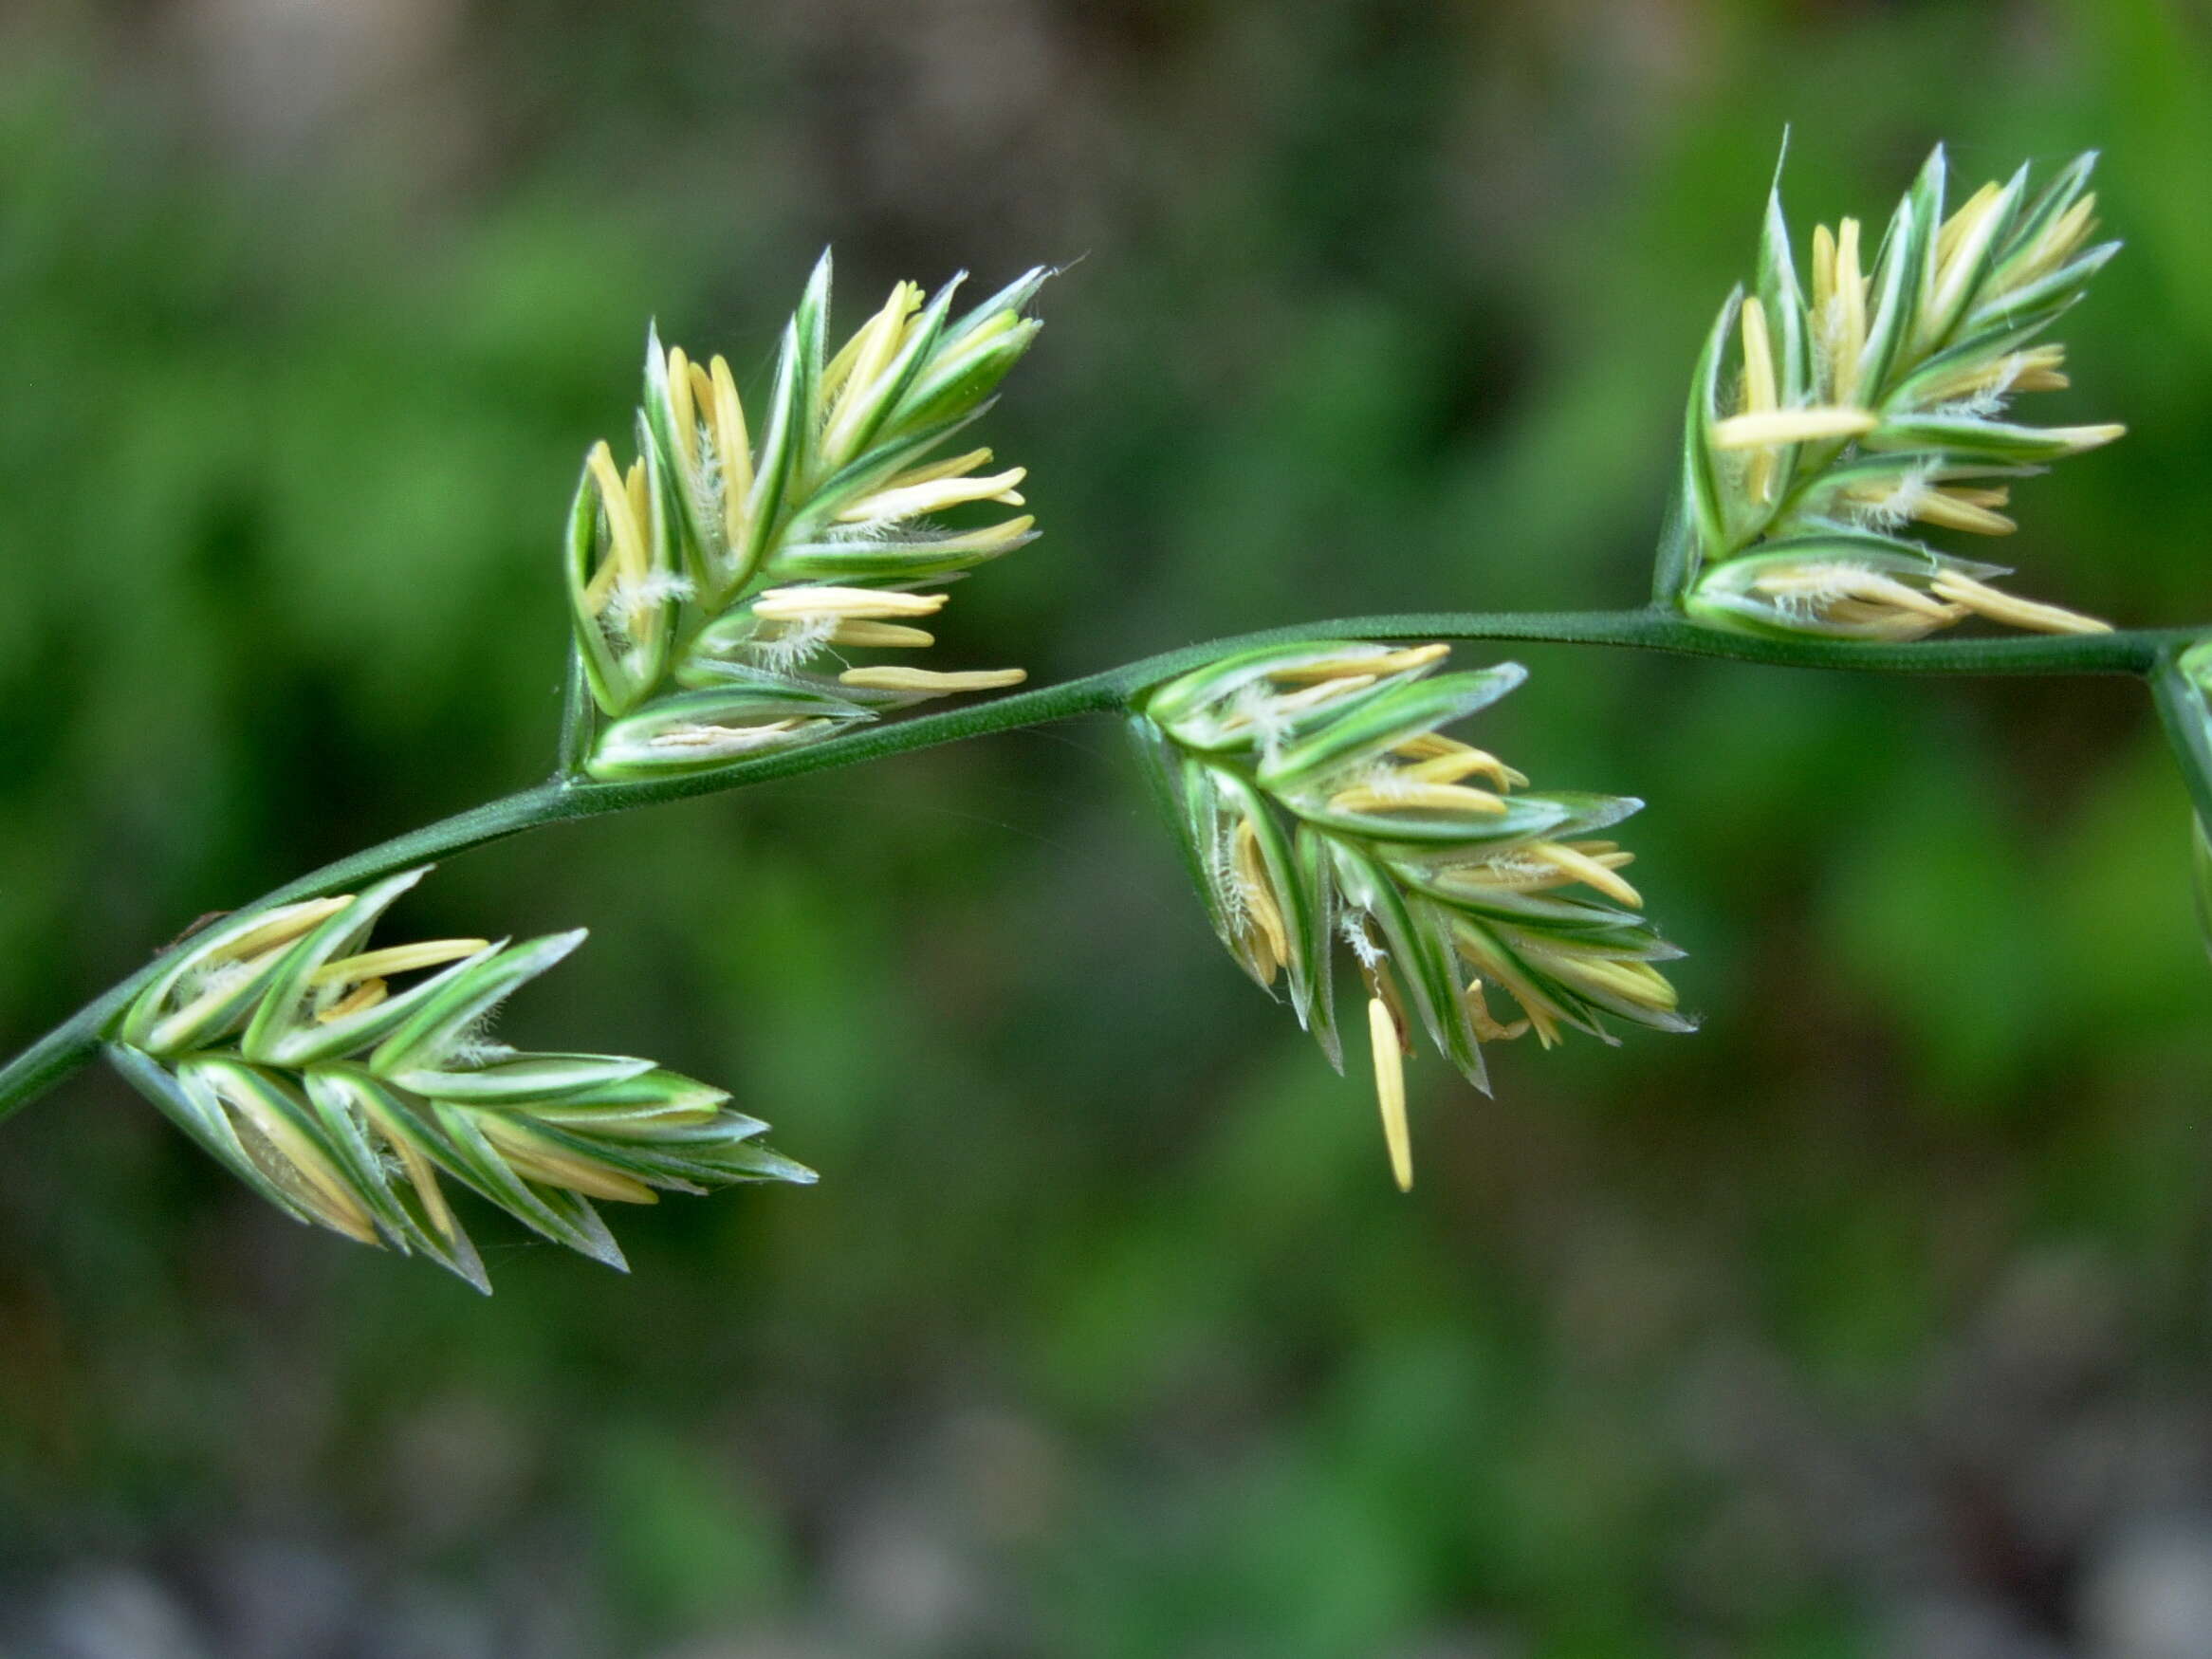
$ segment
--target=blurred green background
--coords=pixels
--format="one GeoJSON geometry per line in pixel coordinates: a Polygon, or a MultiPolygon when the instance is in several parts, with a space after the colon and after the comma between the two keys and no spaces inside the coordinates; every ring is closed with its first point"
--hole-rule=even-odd
{"type": "MultiPolygon", "coordinates": [[[[497,1297],[281,1221],[104,1074],[85,1074],[0,1134],[0,1651],[15,1659],[825,1659],[1041,1655],[1087,1659],[2203,1659],[2212,1649],[2212,985],[2188,902],[2183,799],[2132,685],[1913,683],[1546,651],[1479,736],[1548,783],[1647,796],[1630,839],[1703,1034],[1494,1054],[1495,1101],[1415,1068],[1419,1189],[1392,1191],[1366,1087],[1338,1079],[1214,946],[1110,723],[1032,732],[543,835],[457,860],[404,909],[412,933],[595,929],[595,944],[508,1015],[516,1041],[647,1052],[730,1087],[824,1183],[620,1213],[627,1281],[476,1214],[497,1297]]],[[[1784,123],[1795,220],[1881,214],[1938,137],[1971,176],[2100,147],[2106,221],[2130,247],[2067,326],[2077,383],[2038,415],[2129,421],[2131,437],[2023,490],[2023,589],[2133,623],[2212,617],[2212,24],[2148,0],[1984,5],[1618,0],[1267,5],[1228,0],[690,0],[636,9],[550,0],[17,0],[0,41],[0,1041],[21,1043],[177,931],[332,856],[533,780],[548,764],[563,646],[554,544],[581,452],[626,426],[646,321],[755,375],[819,246],[835,241],[848,321],[894,279],[1069,263],[988,437],[1031,477],[1045,540],[962,588],[947,656],[1063,676],[1207,636],[1345,612],[1629,603],[1642,596],[1693,351],[1740,271],[1784,123]]]]}

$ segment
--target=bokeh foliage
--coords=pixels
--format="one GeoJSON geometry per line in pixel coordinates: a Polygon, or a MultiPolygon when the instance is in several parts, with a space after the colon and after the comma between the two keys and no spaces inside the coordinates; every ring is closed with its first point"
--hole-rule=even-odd
{"type": "MultiPolygon", "coordinates": [[[[1110,728],[1036,732],[544,835],[458,861],[403,912],[419,931],[593,927],[594,946],[509,1016],[513,1040],[560,1048],[572,1029],[727,1085],[824,1185],[670,1205],[629,1221],[627,1281],[480,1223],[498,1298],[285,1225],[109,1079],[88,1076],[8,1128],[0,1172],[0,1637],[41,1656],[134,1594],[226,1652],[1541,1656],[1951,1654],[2118,1654],[2143,1561],[2183,1560],[2212,1498],[2207,1366],[2212,979],[2193,936],[2182,797],[2133,686],[1912,684],[1543,651],[1484,740],[1558,781],[1644,795],[1636,877],[1678,941],[1697,1038],[1496,1057],[1494,1104],[1416,1066],[1421,1189],[1392,1192],[1361,1084],[1336,1080],[1218,952],[1110,728]]],[[[2000,4],[1041,5],[1041,0],[620,8],[395,0],[339,11],[206,3],[32,9],[0,34],[0,471],[10,600],[0,608],[0,1032],[25,1040],[188,922],[338,853],[535,778],[550,761],[564,632],[555,558],[578,456],[626,420],[646,317],[758,378],[815,249],[834,238],[850,291],[1070,261],[988,437],[1025,463],[1044,541],[963,590],[948,654],[1058,674],[1269,622],[1433,604],[1578,608],[1642,595],[1688,367],[1718,299],[1745,265],[1781,126],[1798,217],[1880,212],[1939,136],[1975,176],[2101,146],[2104,218],[2129,246],[2068,327],[2077,382],[2051,418],[2123,417],[2129,440],[2025,488],[2018,551],[2043,596],[2129,623],[2212,618],[2204,439],[2212,415],[2212,41],[2188,8],[2123,0],[2000,4]]]]}

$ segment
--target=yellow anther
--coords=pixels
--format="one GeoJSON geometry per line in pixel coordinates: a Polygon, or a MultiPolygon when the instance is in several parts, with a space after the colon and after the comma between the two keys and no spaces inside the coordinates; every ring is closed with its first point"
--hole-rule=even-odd
{"type": "Polygon", "coordinates": [[[688,485],[694,489],[710,475],[717,486],[721,503],[721,523],[705,527],[728,545],[736,545],[744,524],[746,500],[751,482],[749,441],[740,402],[726,359],[716,355],[707,366],[689,359],[680,348],[669,349],[668,377],[670,409],[688,485]]]}
{"type": "Polygon", "coordinates": [[[1505,1024],[1497,1021],[1488,1008],[1482,980],[1477,978],[1470,981],[1465,993],[1465,1000],[1471,1027],[1479,1040],[1485,1041],[1513,1041],[1526,1034],[1531,1027],[1525,1018],[1505,1024]]]}
{"type": "Polygon", "coordinates": [[[1405,673],[1448,659],[1452,647],[1441,641],[1398,649],[1373,660],[1368,670],[1379,676],[1405,673]]]}
{"type": "Polygon", "coordinates": [[[1508,810],[1508,802],[1497,794],[1459,784],[1406,783],[1394,778],[1374,783],[1356,785],[1335,794],[1328,802],[1330,810],[1341,813],[1385,813],[1412,810],[1501,815],[1508,810]]]}
{"type": "Polygon", "coordinates": [[[1957,619],[1957,610],[1886,574],[1844,562],[1816,562],[1769,570],[1752,582],[1752,590],[1770,597],[1832,601],[1853,601],[1911,613],[1931,621],[1945,622],[1957,619]]]}
{"type": "Polygon", "coordinates": [[[996,474],[980,477],[947,477],[899,488],[885,488],[861,499],[837,515],[839,523],[894,522],[983,501],[1023,506],[1023,499],[1014,488],[1025,475],[1025,469],[1014,468],[996,474]]]}
{"type": "MultiPolygon", "coordinates": [[[[1769,414],[1777,408],[1779,396],[1770,340],[1762,303],[1755,296],[1744,301],[1740,317],[1743,361],[1741,413],[1750,417],[1769,414]]],[[[1754,504],[1764,505],[1771,496],[1776,458],[1768,448],[1760,448],[1752,454],[1744,477],[1745,491],[1754,504]]]]}
{"type": "Polygon", "coordinates": [[[1919,592],[1876,572],[1850,564],[1822,562],[1781,567],[1763,572],[1751,584],[1753,591],[1765,596],[1783,599],[1875,598],[1910,608],[1940,608],[1919,592]]]}
{"type": "Polygon", "coordinates": [[[1231,876],[1257,938],[1246,938],[1263,983],[1272,984],[1279,965],[1289,962],[1290,944],[1255,829],[1248,819],[1241,820],[1231,841],[1231,876]]]}
{"type": "Polygon", "coordinates": [[[1952,260],[1964,236],[1983,224],[2001,189],[1994,180],[1983,184],[1947,218],[1939,230],[1936,251],[1939,266],[1952,260]]]}
{"type": "Polygon", "coordinates": [[[1742,414],[1716,422],[1711,433],[1715,447],[1724,450],[1740,450],[1862,435],[1874,430],[1880,424],[1875,415],[1864,410],[1837,407],[1816,407],[1742,414]]]}
{"type": "Polygon", "coordinates": [[[882,308],[862,326],[824,371],[820,395],[825,402],[834,398],[836,407],[821,439],[822,455],[827,464],[834,467],[847,458],[863,424],[874,412],[871,407],[880,378],[898,351],[907,319],[923,302],[919,287],[904,281],[897,284],[882,308]]]}
{"type": "Polygon", "coordinates": [[[681,347],[670,347],[666,354],[666,374],[671,421],[687,472],[695,470],[698,464],[698,415],[694,397],[692,367],[681,347]]]}
{"type": "Polygon", "coordinates": [[[1989,182],[1967,200],[1938,233],[1936,275],[1926,303],[1921,313],[1919,347],[1931,350],[1955,321],[1972,286],[1981,277],[1983,259],[2001,226],[2005,194],[1998,185],[1989,182]]]}
{"type": "Polygon", "coordinates": [[[1371,999],[1368,1012],[1377,1099],[1394,1180],[1401,1192],[1410,1190],[1413,1175],[1403,1072],[1403,1045],[1398,1024],[1386,1002],[1378,995],[1371,999]]]}
{"type": "Polygon", "coordinates": [[[765,591],[753,603],[754,616],[770,620],[808,621],[822,618],[883,619],[931,616],[944,609],[949,596],[942,592],[917,593],[825,585],[783,587],[765,591]]]}
{"type": "Polygon", "coordinates": [[[707,395],[701,404],[711,412],[711,426],[722,482],[726,536],[732,548],[741,544],[747,520],[748,503],[754,481],[749,436],[742,406],[728,361],[718,354],[710,361],[707,395]]]}
{"type": "Polygon", "coordinates": [[[2096,194],[2087,193],[2049,226],[2013,274],[2013,286],[2024,286],[2061,266],[2079,248],[2095,227],[2094,212],[2096,194]]]}
{"type": "Polygon", "coordinates": [[[840,683],[861,688],[932,695],[1000,689],[1021,684],[1027,678],[1025,669],[988,671],[939,672],[903,667],[884,666],[848,669],[839,675],[840,683]]]}
{"type": "Polygon", "coordinates": [[[396,1154],[406,1177],[415,1189],[426,1219],[441,1237],[451,1242],[458,1235],[458,1225],[442,1192],[435,1169],[404,1133],[399,1132],[374,1104],[364,1103],[364,1109],[375,1122],[385,1143],[396,1154]]]}
{"type": "Polygon", "coordinates": [[[1944,493],[1952,498],[1971,505],[1990,508],[2000,507],[2009,504],[2009,487],[2002,486],[1987,487],[1944,486],[1944,493]]]}
{"type": "Polygon", "coordinates": [[[1916,384],[1916,401],[1922,408],[1992,394],[2000,399],[2018,392],[2060,389],[2069,383],[2066,376],[2057,372],[2064,359],[2064,347],[2053,344],[1966,364],[1949,373],[1916,384]]]}
{"type": "Polygon", "coordinates": [[[625,476],[624,484],[633,523],[637,526],[641,546],[646,526],[650,524],[651,506],[648,491],[647,467],[643,458],[635,459],[625,476]]]}
{"type": "Polygon", "coordinates": [[[341,1000],[318,1013],[315,1017],[320,1023],[330,1023],[378,1005],[387,999],[389,987],[383,979],[368,979],[357,986],[341,1000]]]}
{"type": "Polygon", "coordinates": [[[825,400],[837,397],[849,384],[863,390],[894,353],[908,317],[921,304],[922,293],[917,286],[903,280],[895,284],[883,306],[855,332],[823,369],[817,395],[825,400]]]}
{"type": "Polygon", "coordinates": [[[1743,362],[1742,411],[1749,414],[1776,409],[1779,396],[1769,335],[1762,302],[1756,296],[1744,299],[1739,315],[1743,362]]]}
{"type": "MultiPolygon", "coordinates": [[[[1346,677],[1325,679],[1296,691],[1283,693],[1268,698],[1266,710],[1274,716],[1282,717],[1307,712],[1318,707],[1353,695],[1376,683],[1376,675],[1363,673],[1346,677]]],[[[1223,722],[1225,727],[1233,728],[1251,723],[1248,713],[1240,711],[1223,722]]]]}
{"type": "Polygon", "coordinates": [[[2018,598],[1956,571],[1945,571],[1930,583],[1933,591],[1991,620],[2023,630],[2055,634],[2093,634],[2112,631],[2111,623],[2063,608],[2018,598]]]}
{"type": "Polygon", "coordinates": [[[1397,776],[1411,782],[1444,784],[1457,783],[1469,776],[1480,775],[1488,777],[1500,791],[1528,783],[1527,777],[1486,751],[1465,746],[1456,746],[1457,751],[1440,754],[1405,767],[1397,776]]]}
{"type": "Polygon", "coordinates": [[[993,452],[988,447],[977,449],[943,461],[915,468],[896,475],[888,482],[886,488],[897,488],[967,474],[991,459],[993,452]]]}
{"type": "Polygon", "coordinates": [[[1497,946],[1485,930],[1463,920],[1453,925],[1453,940],[1462,956],[1483,976],[1508,992],[1521,1006],[1541,1046],[1547,1050],[1560,1041],[1559,1021],[1565,1013],[1554,1000],[1536,986],[1507,953],[1497,946]]]}
{"type": "Polygon", "coordinates": [[[309,985],[321,986],[342,984],[442,965],[476,954],[489,946],[489,940],[459,938],[392,947],[330,962],[310,974],[309,985]]]}
{"type": "Polygon", "coordinates": [[[500,1115],[487,1112],[471,1115],[477,1126],[518,1175],[548,1185],[569,1189],[590,1197],[640,1204],[657,1203],[657,1195],[648,1187],[628,1174],[573,1152],[500,1115]]]}
{"type": "Polygon", "coordinates": [[[1471,751],[1470,747],[1442,734],[1430,732],[1416,734],[1396,745],[1392,753],[1408,761],[1423,761],[1471,751]]]}
{"type": "Polygon", "coordinates": [[[1387,674],[1410,671],[1448,657],[1451,647],[1446,643],[1429,644],[1364,655],[1343,655],[1269,670],[1269,678],[1285,683],[1322,681],[1359,675],[1369,682],[1387,674]]]}
{"type": "Polygon", "coordinates": [[[1644,901],[1637,890],[1614,872],[1614,868],[1601,857],[1594,857],[1571,844],[1540,840],[1523,850],[1526,856],[1550,864],[1571,879],[1577,880],[1631,908],[1641,909],[1644,901]]]}
{"type": "Polygon", "coordinates": [[[607,568],[615,573],[609,581],[627,580],[642,582],[650,571],[650,554],[645,541],[642,462],[633,468],[636,489],[618,471],[610,447],[602,440],[592,448],[587,462],[599,494],[601,508],[607,522],[612,552],[607,568]]]}
{"type": "Polygon", "coordinates": [[[1994,496],[2000,504],[2007,498],[2005,490],[1973,491],[1931,488],[1913,496],[1908,506],[1912,517],[1926,523],[1978,534],[1996,535],[2009,534],[2017,529],[2017,523],[1976,497],[1994,496]]]}
{"type": "Polygon", "coordinates": [[[1668,980],[1646,963],[1603,957],[1557,948],[1543,949],[1544,965],[1556,975],[1585,989],[1605,992],[1655,1012],[1672,1012],[1678,1005],[1678,994],[1668,980]]]}
{"type": "Polygon", "coordinates": [[[1936,613],[1924,614],[1898,610],[1877,601],[1845,600],[1828,606],[1824,615],[1831,623],[1861,631],[1865,636],[1899,642],[1917,640],[1964,619],[1971,612],[1963,605],[1948,606],[1936,613]]]}
{"type": "Polygon", "coordinates": [[[239,1133],[240,1141],[256,1165],[285,1192],[324,1225],[363,1244],[379,1244],[374,1222],[341,1171],[300,1128],[248,1091],[231,1087],[228,1079],[217,1079],[215,1089],[239,1133]]]}
{"type": "Polygon", "coordinates": [[[278,946],[290,943],[351,904],[355,895],[347,894],[310,900],[283,907],[210,952],[205,961],[211,965],[249,959],[278,946]]]}
{"type": "Polygon", "coordinates": [[[1840,219],[1836,243],[1833,311],[1822,320],[1830,359],[1829,395],[1832,403],[1848,407],[1855,396],[1867,332],[1867,284],[1860,267],[1860,224],[1855,218],[1840,219]]]}
{"type": "Polygon", "coordinates": [[[611,559],[603,562],[586,584],[584,591],[585,601],[592,615],[596,617],[603,614],[619,574],[618,563],[611,559]]]}
{"type": "Polygon", "coordinates": [[[1878,511],[1982,534],[1998,535],[2011,533],[2017,526],[2014,521],[1994,509],[2007,504],[2010,492],[2004,488],[1988,488],[1930,485],[1910,477],[1897,484],[1878,483],[1862,484],[1842,490],[1843,499],[1878,511]]]}
{"type": "Polygon", "coordinates": [[[846,619],[839,622],[827,642],[833,645],[859,648],[912,649],[925,648],[935,644],[934,636],[925,630],[885,621],[846,619]]]}
{"type": "MultiPolygon", "coordinates": [[[[1583,878],[1578,865],[1573,868],[1539,855],[1537,846],[1518,848],[1484,862],[1450,868],[1436,878],[1448,888],[1469,890],[1546,891],[1583,878]]],[[[1612,872],[1633,862],[1635,857],[1610,841],[1583,840],[1565,843],[1542,843],[1549,846],[1563,846],[1605,871],[1612,872]]],[[[1640,896],[1633,903],[1640,909],[1640,896]]]]}

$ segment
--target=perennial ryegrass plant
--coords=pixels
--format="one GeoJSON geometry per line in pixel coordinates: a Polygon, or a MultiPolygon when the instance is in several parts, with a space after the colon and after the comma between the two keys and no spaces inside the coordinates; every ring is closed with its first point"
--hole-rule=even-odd
{"type": "Polygon", "coordinates": [[[1351,972],[1395,1181],[1413,1181],[1404,1064],[1418,1032],[1478,1088],[1487,1041],[1694,1028],[1662,966],[1678,955],[1648,919],[1613,829],[1643,805],[1630,797],[1546,787],[1447,728],[1476,716],[1527,678],[1511,661],[1449,670],[1450,642],[1533,640],[1890,673],[2129,674],[2147,681],[2195,803],[2199,903],[2212,910],[2212,627],[2128,630],[1999,585],[2011,573],[1931,540],[2011,532],[2011,491],[2046,465],[2121,436],[2118,425],[2021,425],[2015,399],[2066,386],[2065,353],[2049,333],[2119,246],[2097,241],[2087,156],[2038,183],[2026,169],[1953,202],[1944,153],[1931,155],[1871,249],[1854,218],[1796,245],[1772,193],[1749,285],[1726,300],[1692,376],[1680,479],[1645,606],[1571,614],[1442,613],[1340,619],[1179,649],[1069,682],[930,713],[906,712],[921,700],[1016,687],[1023,671],[915,666],[953,581],[1034,539],[1019,469],[955,443],[1035,340],[1039,268],[968,308],[905,282],[833,351],[830,259],[818,265],[750,414],[726,359],[649,341],[633,460],[592,447],[560,542],[574,637],[556,770],[545,783],[339,860],[184,936],[0,1069],[0,1119],[100,1054],[240,1178],[294,1218],[432,1261],[489,1288],[446,1186],[467,1187],[542,1234],[617,1266],[622,1257],[593,1206],[748,1181],[810,1182],[721,1091],[634,1058],[511,1051],[488,1028],[501,1001],[578,946],[581,931],[513,944],[476,937],[370,949],[372,928],[435,858],[531,829],[1092,712],[1125,719],[1213,926],[1233,959],[1343,1063],[1336,975],[1351,972]]]}

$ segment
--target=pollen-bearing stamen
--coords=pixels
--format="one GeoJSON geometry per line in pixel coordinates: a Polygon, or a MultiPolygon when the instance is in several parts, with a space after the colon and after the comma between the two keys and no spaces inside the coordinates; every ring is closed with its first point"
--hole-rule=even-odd
{"type": "Polygon", "coordinates": [[[850,668],[838,675],[839,684],[859,688],[906,692],[928,697],[968,691],[1011,688],[1026,681],[1026,671],[1019,668],[981,671],[933,671],[895,666],[850,668]]]}
{"type": "Polygon", "coordinates": [[[1414,1181],[1403,1068],[1404,1041],[1388,1002],[1376,995],[1368,1004],[1369,1030],[1373,1060],[1376,1095],[1394,1181],[1400,1191],[1410,1191],[1414,1181]]]}
{"type": "Polygon", "coordinates": [[[1277,902],[1257,831],[1250,818],[1241,818],[1230,837],[1228,853],[1222,877],[1232,913],[1242,926],[1242,939],[1257,977],[1263,985],[1272,985],[1281,967],[1290,960],[1292,948],[1281,908],[1277,902]]]}
{"type": "Polygon", "coordinates": [[[1931,592],[2001,624],[2029,631],[2057,634],[2092,634],[2111,632],[2111,624],[2101,619],[2005,593],[1959,572],[1944,572],[1931,581],[1931,592]]]}
{"type": "Polygon", "coordinates": [[[792,621],[808,621],[819,618],[832,619],[880,619],[932,616],[943,609],[950,597],[943,592],[914,593],[821,585],[769,589],[753,601],[753,614],[764,618],[792,621]]]}

